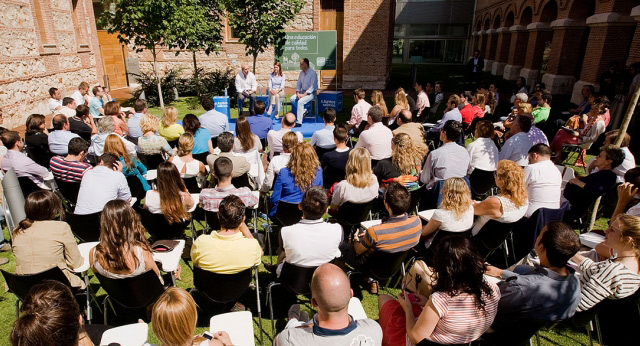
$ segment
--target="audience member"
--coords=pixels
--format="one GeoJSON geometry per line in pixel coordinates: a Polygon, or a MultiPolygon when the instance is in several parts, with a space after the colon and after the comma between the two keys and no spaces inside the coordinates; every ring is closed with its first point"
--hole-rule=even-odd
{"type": "Polygon", "coordinates": [[[74,116],[76,112],[75,110],[77,106],[74,99],[70,97],[66,97],[62,99],[62,108],[59,109],[54,112],[54,114],[62,114],[69,118],[74,116]]]}
{"type": "Polygon", "coordinates": [[[249,124],[251,132],[257,136],[258,138],[266,143],[267,135],[269,131],[273,129],[273,123],[270,117],[265,116],[265,110],[266,106],[262,100],[257,100],[254,106],[255,114],[245,118],[249,124]]]}
{"type": "Polygon", "coordinates": [[[54,87],[53,87],[48,90],[50,97],[48,102],[49,106],[49,109],[51,113],[55,113],[61,109],[63,107],[61,99],[62,98],[60,90],[54,87]]]}
{"type": "MultiPolygon", "coordinates": [[[[323,117],[325,128],[318,130],[314,132],[311,138],[310,143],[314,148],[319,148],[326,151],[332,150],[336,148],[333,136],[333,132],[335,128],[336,112],[334,108],[329,107],[324,110],[323,117]]],[[[318,158],[322,160],[322,157],[318,158]]]]}
{"type": "Polygon", "coordinates": [[[90,88],[89,84],[83,81],[79,84],[78,89],[71,96],[75,101],[77,106],[84,105],[88,106],[89,104],[89,97],[88,93],[90,88]]]}
{"type": "Polygon", "coordinates": [[[347,127],[343,124],[337,124],[333,131],[333,136],[336,149],[324,154],[320,161],[323,172],[323,184],[325,188],[329,189],[336,183],[344,179],[346,175],[345,168],[351,148],[347,147],[348,133],[347,127]]]}
{"type": "MultiPolygon", "coordinates": [[[[295,115],[292,113],[287,113],[282,119],[282,125],[280,130],[269,130],[267,134],[267,142],[270,149],[269,159],[273,159],[277,152],[278,154],[282,153],[282,138],[286,132],[291,132],[295,124],[295,115]]],[[[295,131],[297,137],[299,142],[303,141],[302,133],[295,131]]]]}
{"type": "Polygon", "coordinates": [[[355,146],[355,148],[364,148],[368,150],[371,156],[373,167],[380,160],[391,157],[392,152],[391,147],[391,143],[393,136],[391,130],[382,124],[382,110],[378,107],[373,106],[369,110],[367,116],[367,120],[370,125],[367,129],[360,134],[358,141],[355,146]]]}
{"type": "Polygon", "coordinates": [[[271,208],[269,216],[272,217],[276,215],[279,202],[283,202],[297,204],[301,202],[304,192],[309,188],[313,186],[322,186],[323,182],[322,177],[322,169],[316,154],[310,144],[306,142],[298,143],[292,150],[290,157],[286,167],[281,169],[275,182],[273,192],[270,200],[271,208]]]}
{"type": "Polygon", "coordinates": [[[28,116],[25,124],[26,128],[25,134],[24,143],[28,148],[41,153],[51,155],[49,148],[48,140],[48,136],[45,131],[46,127],[45,119],[44,115],[38,114],[32,114],[28,116]]]}
{"type": "Polygon", "coordinates": [[[119,104],[113,101],[111,102],[107,102],[104,107],[105,117],[112,117],[114,121],[115,127],[115,133],[121,136],[128,135],[129,130],[126,122],[123,118],[121,112],[119,104]]]}
{"type": "Polygon", "coordinates": [[[532,118],[522,115],[518,115],[510,128],[508,138],[502,147],[499,156],[499,160],[509,160],[514,162],[523,167],[528,165],[528,151],[533,145],[533,143],[529,137],[528,134],[532,124],[532,118]]]}
{"type": "Polygon", "coordinates": [[[410,107],[406,95],[404,88],[398,88],[394,94],[394,100],[395,104],[391,111],[389,115],[388,123],[387,125],[391,127],[394,126],[397,116],[401,111],[405,109],[410,110],[410,107]]]}
{"type": "Polygon", "coordinates": [[[500,192],[498,195],[489,197],[483,201],[474,205],[474,214],[479,216],[475,222],[472,231],[472,235],[476,235],[489,220],[495,220],[502,223],[512,223],[521,219],[527,211],[528,207],[527,192],[524,177],[524,170],[519,165],[512,161],[506,160],[499,161],[495,176],[495,182],[500,192]]]}
{"type": "Polygon", "coordinates": [[[318,88],[318,79],[317,74],[310,66],[308,58],[302,58],[300,61],[300,67],[301,71],[296,84],[296,92],[290,99],[292,107],[294,106],[297,108],[296,121],[296,127],[301,126],[302,124],[305,113],[305,106],[314,99],[315,99],[318,88]]]}
{"type": "Polygon", "coordinates": [[[475,116],[475,112],[471,103],[472,99],[473,99],[473,95],[471,91],[466,91],[460,94],[460,104],[458,105],[462,118],[462,123],[465,128],[469,126],[473,120],[475,116]]]}
{"type": "Polygon", "coordinates": [[[63,221],[59,221],[64,212],[60,199],[54,192],[46,190],[40,190],[27,195],[25,201],[25,212],[26,216],[11,233],[12,241],[12,250],[16,260],[16,273],[20,275],[36,274],[56,266],[61,269],[73,287],[85,288],[84,281],[78,276],[73,273],[73,269],[80,267],[83,263],[83,259],[80,253],[74,236],[68,224],[63,221]]]}
{"type": "Polygon", "coordinates": [[[169,142],[175,141],[185,132],[183,126],[177,123],[178,112],[176,108],[172,106],[167,106],[164,110],[162,118],[158,130],[158,134],[164,138],[169,142]]]}
{"type": "Polygon", "coordinates": [[[136,157],[131,155],[127,152],[124,144],[118,135],[112,134],[106,137],[104,149],[104,153],[112,153],[118,157],[123,167],[122,172],[125,177],[137,177],[145,192],[151,189],[151,188],[145,177],[147,170],[145,166],[136,157]]]}
{"type": "Polygon", "coordinates": [[[383,185],[393,179],[402,176],[408,176],[417,177],[427,154],[427,148],[424,146],[415,146],[407,133],[399,133],[393,137],[392,144],[392,157],[380,160],[374,168],[373,173],[377,176],[379,185],[383,185]]]}
{"type": "Polygon", "coordinates": [[[446,107],[441,121],[429,130],[430,137],[428,134],[427,138],[437,138],[437,136],[447,122],[451,120],[462,123],[462,116],[458,107],[461,101],[460,96],[453,94],[448,98],[446,107]]]}
{"type": "Polygon", "coordinates": [[[372,106],[365,99],[366,95],[364,89],[357,89],[353,91],[353,95],[355,103],[351,111],[351,115],[350,119],[347,124],[347,127],[354,130],[350,131],[358,136],[361,131],[365,127],[361,126],[362,121],[367,121],[367,115],[369,111],[372,106]]]}
{"type": "MultiPolygon", "coordinates": [[[[92,154],[96,156],[101,156],[104,152],[104,147],[106,139],[110,134],[115,134],[115,124],[112,117],[103,117],[98,121],[98,125],[97,127],[98,133],[91,137],[91,144],[89,148],[89,154],[92,154]]],[[[131,155],[136,155],[136,145],[133,143],[120,136],[119,137],[124,143],[128,153],[131,155]]]]}
{"type": "MultiPolygon", "coordinates": [[[[618,166],[613,169],[613,171],[618,177],[618,182],[624,182],[624,176],[628,170],[632,169],[636,167],[635,157],[631,152],[628,147],[631,140],[629,133],[625,133],[624,137],[620,145],[620,149],[624,152],[625,156],[624,161],[618,166]]],[[[617,141],[619,130],[613,130],[606,133],[605,141],[604,142],[604,146],[613,144],[617,141]]],[[[587,170],[587,173],[593,173],[597,171],[597,169],[595,166],[595,157],[589,163],[587,170]]]]}
{"type": "Polygon", "coordinates": [[[248,173],[251,168],[251,164],[247,161],[245,157],[241,156],[236,156],[232,153],[232,149],[234,145],[234,136],[229,132],[223,132],[218,138],[218,149],[220,149],[220,153],[218,155],[214,154],[208,155],[207,159],[207,163],[210,167],[210,171],[213,171],[215,161],[221,157],[226,157],[233,162],[233,178],[238,177],[248,173]]]}
{"type": "Polygon", "coordinates": [[[456,121],[449,120],[444,125],[440,134],[440,140],[444,143],[439,148],[429,153],[420,176],[420,181],[425,184],[427,190],[432,190],[439,180],[445,180],[452,177],[465,177],[468,169],[470,160],[469,155],[464,147],[457,144],[456,141],[463,133],[462,124],[456,121]]]}
{"type": "Polygon", "coordinates": [[[537,107],[533,109],[531,113],[533,116],[536,124],[538,124],[546,121],[549,117],[550,112],[551,108],[550,103],[552,101],[552,97],[550,93],[545,91],[546,92],[539,92],[537,97],[538,103],[537,107]]]}
{"type": "Polygon", "coordinates": [[[378,300],[380,322],[383,332],[383,345],[401,345],[408,341],[415,345],[423,343],[452,344],[466,344],[477,339],[490,327],[497,313],[500,294],[498,287],[483,278],[485,267],[483,259],[478,255],[474,245],[468,238],[457,235],[446,237],[436,246],[432,278],[428,276],[423,278],[432,282],[432,292],[429,298],[417,293],[401,292],[397,300],[387,295],[381,295],[378,300]]]}
{"type": "Polygon", "coordinates": [[[125,177],[122,173],[123,165],[115,154],[109,153],[104,153],[100,158],[99,165],[85,172],[81,184],[74,213],[80,215],[86,215],[101,212],[107,202],[118,199],[128,202],[131,200],[131,193],[125,177]]]}
{"type": "Polygon", "coordinates": [[[228,117],[224,114],[216,110],[215,109],[215,103],[211,97],[203,96],[201,99],[201,104],[205,111],[205,114],[200,115],[199,120],[202,126],[210,132],[211,138],[217,138],[221,133],[229,131],[229,124],[228,117]]]}
{"type": "Polygon", "coordinates": [[[568,110],[572,114],[576,114],[580,115],[585,113],[585,110],[590,104],[589,100],[591,96],[595,91],[595,89],[593,85],[584,85],[581,90],[582,101],[580,102],[576,108],[570,109],[568,110]]]}
{"type": "MultiPolygon", "coordinates": [[[[279,173],[282,168],[286,167],[290,157],[291,150],[298,144],[299,140],[297,135],[293,132],[289,130],[282,138],[282,144],[283,152],[279,155],[272,158],[267,167],[265,178],[261,188],[261,192],[268,192],[273,185],[275,178],[279,173]]],[[[344,168],[344,164],[342,167],[344,168]]]]}
{"type": "Polygon", "coordinates": [[[250,188],[246,187],[237,188],[232,184],[231,180],[233,173],[234,166],[230,158],[225,157],[221,157],[214,161],[212,172],[215,179],[217,179],[217,185],[213,188],[206,188],[202,190],[199,196],[199,202],[203,209],[212,212],[218,212],[219,205],[224,198],[229,195],[234,195],[239,197],[246,207],[253,208],[258,202],[257,196],[253,194],[250,188]]]}
{"type": "Polygon", "coordinates": [[[311,283],[312,304],[318,311],[313,317],[311,321],[306,321],[298,312],[300,307],[295,305],[289,310],[289,320],[284,330],[277,335],[274,340],[274,346],[315,346],[331,344],[340,345],[380,345],[382,340],[382,332],[379,325],[371,319],[355,319],[350,315],[348,310],[353,292],[350,287],[350,282],[343,270],[335,265],[328,263],[322,265],[315,270],[311,283]]]}
{"type": "Polygon", "coordinates": [[[91,168],[91,165],[85,162],[85,160],[89,146],[87,142],[81,138],[72,138],[68,145],[68,153],[66,157],[60,156],[55,156],[51,159],[50,164],[51,171],[55,179],[65,182],[76,183],[80,183],[85,172],[91,168]]]}
{"type": "Polygon", "coordinates": [[[431,105],[430,113],[431,115],[435,115],[439,107],[439,106],[443,100],[444,95],[442,91],[442,86],[443,82],[441,81],[436,81],[434,85],[434,101],[431,105]]]}
{"type": "Polygon", "coordinates": [[[378,182],[371,168],[371,161],[370,156],[367,150],[363,148],[357,148],[350,151],[345,169],[346,175],[345,179],[334,185],[330,205],[331,209],[336,209],[346,202],[357,204],[367,203],[378,197],[378,182]]]}
{"type": "Polygon", "coordinates": [[[567,128],[561,128],[556,134],[550,146],[553,154],[556,158],[556,162],[561,162],[561,153],[563,145],[568,144],[576,144],[580,146],[584,149],[588,149],[606,129],[605,123],[602,116],[606,111],[604,104],[599,103],[592,106],[585,120],[585,127],[580,131],[567,128]]]}
{"type": "Polygon", "coordinates": [[[254,114],[254,104],[256,99],[257,83],[255,75],[249,71],[249,67],[245,62],[241,66],[241,71],[236,75],[235,80],[235,84],[237,95],[238,115],[243,115],[243,104],[245,99],[249,99],[249,110],[250,114],[254,114]]]}
{"type": "Polygon", "coordinates": [[[424,128],[421,123],[412,122],[412,115],[409,110],[405,109],[400,112],[396,118],[396,122],[399,126],[394,130],[392,132],[394,136],[400,133],[406,133],[410,137],[413,142],[415,147],[425,147],[425,132],[424,128]]]}
{"type": "MultiPolygon", "coordinates": [[[[283,102],[285,97],[286,77],[282,71],[282,67],[280,61],[275,61],[274,66],[273,72],[269,76],[267,84],[268,88],[269,104],[269,108],[267,112],[268,115],[271,115],[272,109],[275,104],[276,110],[276,114],[279,114],[281,110],[281,99],[283,102]]],[[[255,111],[256,114],[264,114],[258,112],[257,108],[255,111]]]]}
{"type": "Polygon", "coordinates": [[[137,148],[140,154],[147,155],[155,155],[165,153],[170,156],[174,156],[174,151],[168,143],[166,139],[156,134],[160,123],[158,119],[154,116],[149,114],[145,114],[140,121],[141,132],[143,133],[138,139],[137,148]]]}
{"type": "MultiPolygon", "coordinates": [[[[193,136],[189,133],[183,133],[179,138],[177,152],[176,156],[172,156],[170,161],[177,167],[181,177],[184,178],[190,178],[206,174],[206,169],[204,163],[193,158],[192,151],[195,145],[193,136]]],[[[207,158],[211,157],[211,154],[207,158]]],[[[232,139],[233,135],[231,135],[232,139]]]]}
{"type": "Polygon", "coordinates": [[[513,104],[512,110],[504,121],[501,126],[502,130],[509,129],[519,113],[519,105],[523,103],[528,103],[528,96],[526,92],[516,94],[511,103],[513,104]]]}
{"type": "Polygon", "coordinates": [[[474,136],[476,140],[470,143],[466,148],[470,158],[469,167],[467,172],[470,176],[475,168],[485,171],[495,171],[499,160],[499,151],[493,139],[494,135],[494,127],[490,120],[481,120],[476,124],[474,136]]]}
{"type": "Polygon", "coordinates": [[[3,144],[8,150],[0,162],[0,166],[3,171],[7,171],[12,168],[13,168],[18,177],[27,177],[39,186],[44,188],[44,178],[49,175],[49,171],[44,167],[38,164],[22,152],[24,144],[18,132],[14,131],[7,131],[0,138],[3,144]]]}
{"type": "Polygon", "coordinates": [[[416,122],[421,123],[423,122],[430,107],[429,99],[424,89],[425,84],[427,83],[423,82],[417,81],[414,87],[417,94],[417,100],[416,105],[417,111],[416,118],[416,122]]]}
{"type": "Polygon", "coordinates": [[[239,116],[236,122],[236,137],[234,140],[232,151],[235,153],[247,153],[254,150],[261,152],[263,151],[262,143],[257,135],[253,134],[251,131],[250,125],[247,119],[243,116],[239,116]]]}
{"type": "Polygon", "coordinates": [[[49,149],[51,152],[57,155],[67,155],[68,146],[71,139],[78,137],[78,135],[69,131],[70,126],[69,122],[67,118],[64,114],[58,114],[52,117],[52,124],[54,131],[51,132],[48,137],[49,149]]]}
{"type": "Polygon", "coordinates": [[[472,101],[472,108],[474,112],[473,119],[478,118],[483,118],[485,114],[485,110],[486,100],[485,94],[479,92],[475,92],[477,93],[473,94],[472,101]]]}
{"type": "Polygon", "coordinates": [[[635,203],[629,209],[628,207],[631,201],[636,202],[640,197],[637,192],[640,191],[640,167],[636,167],[631,169],[625,173],[624,179],[625,183],[618,185],[617,189],[618,193],[618,198],[616,206],[610,220],[614,220],[620,214],[626,214],[640,217],[640,203],[635,203]]]}
{"type": "Polygon", "coordinates": [[[529,165],[524,168],[525,180],[529,205],[525,217],[530,217],[537,209],[541,208],[558,209],[560,205],[562,185],[562,175],[551,160],[551,152],[548,146],[541,144],[536,144],[530,148],[528,153],[529,165]]]}
{"type": "Polygon", "coordinates": [[[434,105],[433,104],[435,100],[435,95],[433,87],[433,82],[431,81],[427,81],[425,85],[425,91],[428,97],[430,105],[434,105]]]}
{"type": "Polygon", "coordinates": [[[431,241],[439,231],[452,232],[464,232],[468,230],[473,226],[474,216],[474,205],[468,185],[464,179],[460,178],[450,178],[445,180],[441,191],[442,201],[438,208],[434,211],[433,215],[422,229],[422,237],[433,236],[425,242],[426,247],[431,246],[431,241]]]}
{"type": "Polygon", "coordinates": [[[90,112],[93,117],[99,118],[105,115],[104,108],[105,105],[103,100],[104,92],[103,88],[98,85],[93,87],[92,92],[94,96],[89,101],[90,112]]]}
{"type": "Polygon", "coordinates": [[[76,109],[74,115],[68,118],[69,122],[69,130],[74,133],[77,134],[85,140],[90,142],[91,136],[97,134],[98,130],[96,126],[92,116],[90,114],[88,106],[84,105],[79,105],[76,109]]]}
{"type": "Polygon", "coordinates": [[[383,96],[382,91],[378,90],[373,90],[371,96],[371,104],[372,106],[376,106],[376,105],[380,107],[383,113],[383,118],[388,118],[389,114],[387,106],[383,96]]]}
{"type": "Polygon", "coordinates": [[[191,134],[194,138],[194,147],[192,151],[192,155],[198,155],[202,154],[206,157],[207,153],[213,153],[213,147],[211,141],[211,137],[209,131],[202,127],[200,122],[198,118],[193,114],[187,114],[183,119],[183,127],[186,133],[191,134]]]}
{"type": "Polygon", "coordinates": [[[127,124],[129,131],[129,136],[136,139],[140,137],[144,134],[141,128],[140,122],[145,114],[147,114],[147,104],[145,100],[141,99],[136,99],[134,103],[134,113],[129,119],[127,124]]]}
{"type": "Polygon", "coordinates": [[[190,218],[188,210],[195,204],[193,197],[189,193],[175,165],[170,162],[164,161],[158,165],[157,170],[156,189],[151,189],[146,192],[144,204],[144,208],[155,214],[163,214],[168,223],[173,224],[190,218]]]}

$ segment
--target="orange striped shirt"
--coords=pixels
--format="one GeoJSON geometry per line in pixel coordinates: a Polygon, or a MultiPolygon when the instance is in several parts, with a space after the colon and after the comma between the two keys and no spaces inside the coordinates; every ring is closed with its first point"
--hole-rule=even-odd
{"type": "Polygon", "coordinates": [[[422,225],[420,219],[416,216],[409,216],[405,214],[401,216],[384,218],[381,224],[370,227],[361,241],[362,245],[369,250],[377,250],[392,253],[406,251],[418,244],[422,230],[422,225]]]}

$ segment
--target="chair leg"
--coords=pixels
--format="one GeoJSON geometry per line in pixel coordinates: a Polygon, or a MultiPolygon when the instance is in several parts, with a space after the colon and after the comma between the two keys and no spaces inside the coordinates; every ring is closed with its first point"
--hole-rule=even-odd
{"type": "Polygon", "coordinates": [[[594,318],[595,322],[597,338],[600,345],[603,345],[602,335],[601,333],[599,321],[598,315],[596,314],[594,318]]]}
{"type": "Polygon", "coordinates": [[[255,280],[256,294],[256,304],[257,308],[258,318],[260,333],[260,345],[263,345],[263,331],[262,322],[261,307],[260,294],[259,277],[258,272],[258,268],[257,265],[254,269],[255,280]]]}
{"type": "Polygon", "coordinates": [[[278,283],[273,282],[268,285],[267,291],[267,299],[269,303],[272,332],[272,337],[274,340],[276,335],[277,335],[275,327],[275,323],[273,310],[273,306],[272,287],[280,284],[278,283]]]}
{"type": "Polygon", "coordinates": [[[107,316],[108,312],[107,307],[108,294],[104,299],[103,301],[103,305],[104,323],[106,325],[108,325],[107,316]]]}
{"type": "Polygon", "coordinates": [[[91,325],[92,318],[92,314],[91,303],[90,298],[91,298],[90,294],[90,290],[89,279],[87,272],[84,273],[84,278],[86,289],[86,300],[87,306],[86,310],[87,316],[87,323],[91,325]]]}

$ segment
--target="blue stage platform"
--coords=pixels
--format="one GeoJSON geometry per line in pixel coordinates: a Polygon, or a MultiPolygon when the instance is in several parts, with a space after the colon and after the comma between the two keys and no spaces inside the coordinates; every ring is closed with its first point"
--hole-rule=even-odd
{"type": "MultiPolygon", "coordinates": [[[[304,138],[307,139],[311,138],[311,137],[314,132],[324,128],[324,123],[321,117],[317,117],[317,122],[314,122],[313,117],[306,117],[303,121],[302,127],[297,127],[293,129],[294,131],[301,132],[304,138]]],[[[273,129],[277,130],[281,129],[281,119],[273,119],[273,129]]],[[[235,134],[235,118],[231,119],[229,124],[231,132],[235,134]]]]}

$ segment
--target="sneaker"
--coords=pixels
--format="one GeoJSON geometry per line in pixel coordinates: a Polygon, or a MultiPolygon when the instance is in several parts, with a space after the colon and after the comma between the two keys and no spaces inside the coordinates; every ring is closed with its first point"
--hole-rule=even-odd
{"type": "Polygon", "coordinates": [[[378,282],[374,280],[370,280],[368,290],[370,294],[378,295],[378,282]]]}
{"type": "Polygon", "coordinates": [[[288,318],[289,320],[294,319],[300,320],[301,315],[300,308],[300,304],[292,304],[288,311],[288,318]]]}

